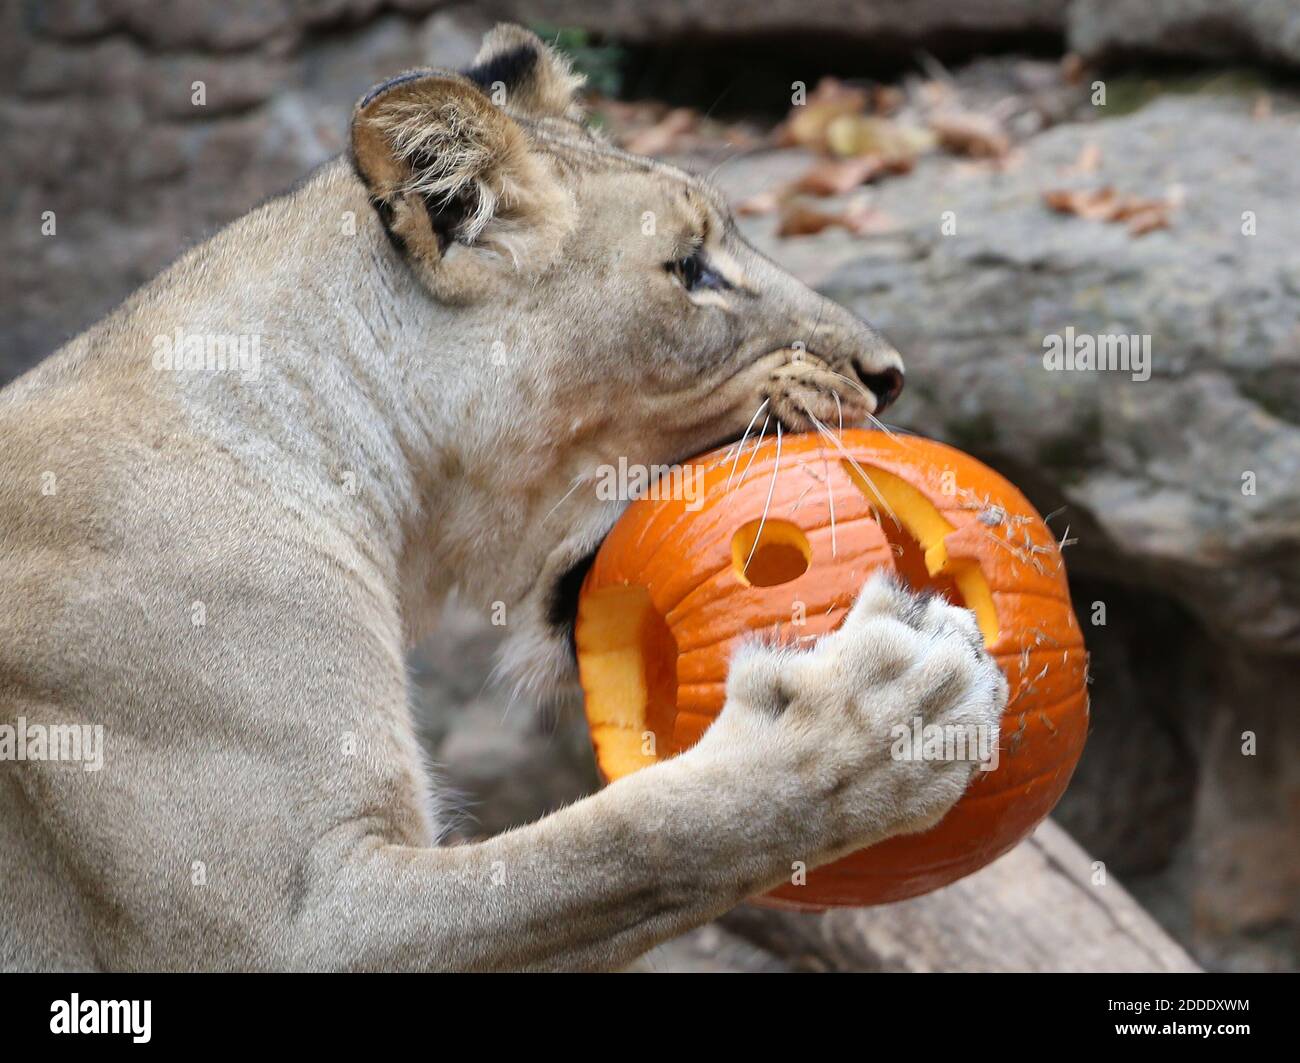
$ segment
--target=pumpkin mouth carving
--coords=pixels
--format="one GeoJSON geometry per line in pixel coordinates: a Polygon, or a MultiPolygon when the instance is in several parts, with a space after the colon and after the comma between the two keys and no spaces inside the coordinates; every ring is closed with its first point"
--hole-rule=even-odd
{"type": "Polygon", "coordinates": [[[879,516],[878,523],[893,547],[900,576],[913,589],[936,589],[954,603],[970,609],[974,614],[986,647],[994,645],[999,638],[999,623],[990,588],[977,563],[949,557],[946,539],[955,529],[921,491],[894,474],[873,465],[867,473],[859,463],[841,460],[841,467],[875,510],[888,509],[879,516]]]}

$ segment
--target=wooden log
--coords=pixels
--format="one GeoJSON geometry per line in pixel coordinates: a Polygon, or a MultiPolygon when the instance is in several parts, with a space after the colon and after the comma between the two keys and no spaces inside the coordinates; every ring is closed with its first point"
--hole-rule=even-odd
{"type": "Polygon", "coordinates": [[[988,867],[941,890],[897,904],[861,909],[839,909],[820,915],[774,911],[745,905],[720,920],[728,931],[771,952],[795,969],[823,971],[1095,972],[1132,971],[1194,972],[1200,968],[1107,872],[1103,884],[1095,884],[1094,859],[1049,819],[1026,841],[988,867]]]}

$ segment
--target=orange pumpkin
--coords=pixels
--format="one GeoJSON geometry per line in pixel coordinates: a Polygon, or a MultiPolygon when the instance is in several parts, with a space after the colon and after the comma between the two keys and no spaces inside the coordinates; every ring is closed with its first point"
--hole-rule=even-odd
{"type": "Polygon", "coordinates": [[[782,886],[759,902],[809,910],[897,901],[941,887],[989,863],[1024,838],[1060,799],[1081,753],[1087,729],[1086,654],[1055,537],[1016,487],[971,457],[946,445],[916,437],[850,429],[837,444],[819,435],[785,436],[778,449],[775,440],[712,452],[695,459],[703,479],[681,478],[677,499],[635,501],[602,544],[580,594],[575,639],[593,745],[601,773],[607,782],[684,750],[696,742],[722,708],[729,657],[738,640],[757,630],[819,635],[836,628],[870,572],[889,567],[913,587],[934,589],[974,612],[987,646],[1009,678],[1010,698],[1002,723],[996,770],[977,772],[966,794],[939,824],[924,834],[895,837],[808,873],[806,884],[782,886]]]}

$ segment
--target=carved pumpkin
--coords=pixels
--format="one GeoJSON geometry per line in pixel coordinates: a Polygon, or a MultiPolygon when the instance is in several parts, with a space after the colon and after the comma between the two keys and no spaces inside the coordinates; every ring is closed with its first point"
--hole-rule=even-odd
{"type": "Polygon", "coordinates": [[[915,588],[931,588],[974,611],[986,644],[1008,676],[1010,692],[994,771],[977,771],[966,794],[940,824],[922,835],[898,836],[807,873],[806,883],[782,886],[759,902],[809,910],[890,902],[932,891],[985,865],[1018,843],[1058,802],[1083,748],[1088,720],[1085,647],[1073,612],[1057,540],[1020,492],[995,472],[952,447],[920,438],[856,430],[842,432],[839,444],[819,435],[785,436],[779,447],[771,440],[703,455],[692,464],[703,468],[702,480],[680,479],[679,499],[634,501],[602,545],[582,587],[575,637],[591,735],[601,774],[610,781],[692,746],[722,709],[730,651],[749,632],[778,630],[791,637],[823,634],[838,625],[871,570],[889,566],[915,588]]]}

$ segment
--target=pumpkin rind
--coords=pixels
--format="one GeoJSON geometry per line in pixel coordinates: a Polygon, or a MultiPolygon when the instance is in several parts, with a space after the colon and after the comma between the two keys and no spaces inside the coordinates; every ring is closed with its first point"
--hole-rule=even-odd
{"type": "MultiPolygon", "coordinates": [[[[1011,697],[1002,721],[998,768],[976,774],[967,792],[940,824],[923,834],[896,837],[809,872],[806,885],[781,887],[758,902],[807,910],[893,902],[941,887],[989,863],[1023,839],[1060,799],[1081,753],[1087,731],[1086,654],[1055,537],[1016,487],[971,457],[936,441],[849,429],[836,447],[817,434],[783,438],[778,476],[776,443],[749,444],[737,466],[734,449],[711,452],[694,460],[703,470],[703,498],[633,502],[599,550],[581,592],[575,638],[597,764],[607,782],[693,745],[722,708],[730,652],[741,637],[772,626],[799,636],[820,635],[837,626],[870,572],[887,566],[975,608],[988,648],[1008,676],[1011,697]],[[807,569],[788,581],[760,587],[739,575],[733,540],[744,526],[762,517],[771,490],[766,520],[793,525],[806,541],[807,569]],[[884,511],[890,490],[896,491],[897,523],[884,511]],[[796,601],[803,604],[805,623],[791,627],[796,601]],[[917,529],[908,530],[902,509],[912,507],[917,529]],[[944,566],[937,579],[926,565],[944,566]]],[[[799,559],[788,553],[774,573],[797,572],[799,559]]]]}

